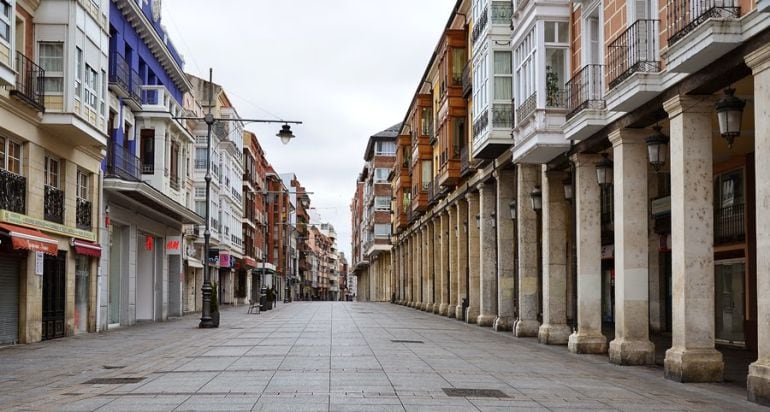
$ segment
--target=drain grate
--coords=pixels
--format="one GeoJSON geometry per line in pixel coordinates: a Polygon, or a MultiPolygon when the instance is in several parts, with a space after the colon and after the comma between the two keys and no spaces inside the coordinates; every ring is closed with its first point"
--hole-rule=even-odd
{"type": "Polygon", "coordinates": [[[424,344],[424,341],[416,340],[405,340],[397,339],[395,340],[391,340],[391,342],[396,343],[407,343],[424,344]]]}
{"type": "Polygon", "coordinates": [[[441,388],[448,396],[453,397],[467,397],[478,398],[482,397],[487,398],[508,398],[510,397],[500,390],[494,389],[480,389],[458,388],[441,388]]]}
{"type": "Polygon", "coordinates": [[[84,384],[101,384],[110,385],[131,384],[140,382],[146,378],[142,377],[123,377],[121,378],[95,378],[88,381],[84,382],[84,384]]]}

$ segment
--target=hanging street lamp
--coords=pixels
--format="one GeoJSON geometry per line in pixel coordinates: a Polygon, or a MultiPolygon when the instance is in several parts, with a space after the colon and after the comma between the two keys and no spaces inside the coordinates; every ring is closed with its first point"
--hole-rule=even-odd
{"type": "Polygon", "coordinates": [[[537,212],[541,210],[542,210],[542,192],[540,188],[540,186],[535,186],[533,190],[530,193],[532,208],[533,210],[537,212]]]}
{"type": "Polygon", "coordinates": [[[717,114],[721,136],[727,141],[728,147],[731,147],[736,137],[740,136],[743,110],[746,104],[746,101],[736,97],[734,88],[727,88],[725,91],[725,96],[716,103],[715,107],[717,114]]]}
{"type": "Polygon", "coordinates": [[[572,180],[571,175],[566,176],[563,181],[564,194],[565,200],[569,201],[573,201],[572,200],[574,196],[574,188],[572,180]]]}
{"type": "Polygon", "coordinates": [[[613,183],[613,163],[608,157],[606,153],[602,153],[603,158],[596,164],[596,171],[598,184],[603,187],[607,187],[613,183]]]}
{"type": "Polygon", "coordinates": [[[516,220],[517,214],[516,206],[517,207],[516,199],[514,199],[509,203],[510,215],[511,220],[516,220]]]}

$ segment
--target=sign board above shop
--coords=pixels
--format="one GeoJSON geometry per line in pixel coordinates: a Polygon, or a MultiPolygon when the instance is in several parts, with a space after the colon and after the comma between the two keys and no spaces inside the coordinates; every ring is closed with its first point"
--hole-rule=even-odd
{"type": "Polygon", "coordinates": [[[34,218],[21,214],[5,210],[0,210],[0,221],[15,225],[36,229],[40,231],[68,237],[72,237],[93,242],[97,241],[95,232],[91,232],[72,227],[59,224],[41,219],[34,218]]]}

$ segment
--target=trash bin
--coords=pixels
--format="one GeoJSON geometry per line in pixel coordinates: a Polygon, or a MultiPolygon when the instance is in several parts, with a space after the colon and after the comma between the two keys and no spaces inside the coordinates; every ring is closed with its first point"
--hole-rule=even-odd
{"type": "Polygon", "coordinates": [[[261,288],[260,291],[259,297],[259,301],[260,311],[265,311],[270,309],[269,304],[267,300],[267,292],[266,288],[261,288]]]}

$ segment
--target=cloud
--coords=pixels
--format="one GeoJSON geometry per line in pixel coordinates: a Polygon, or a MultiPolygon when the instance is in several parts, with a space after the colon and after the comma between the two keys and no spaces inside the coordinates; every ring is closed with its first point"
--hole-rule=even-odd
{"type": "Polygon", "coordinates": [[[455,0],[280,0],[165,0],[162,21],[175,45],[184,55],[187,71],[202,77],[207,77],[209,67],[214,67],[214,81],[224,86],[242,117],[301,120],[304,124],[293,128],[297,138],[285,147],[274,136],[280,126],[255,124],[247,127],[258,135],[269,160],[279,173],[294,172],[305,187],[314,192],[311,199],[321,216],[333,224],[338,234],[338,247],[350,259],[350,224],[349,203],[355,191],[355,180],[363,165],[363,152],[369,136],[402,120],[430,56],[444,27],[455,0]]]}

